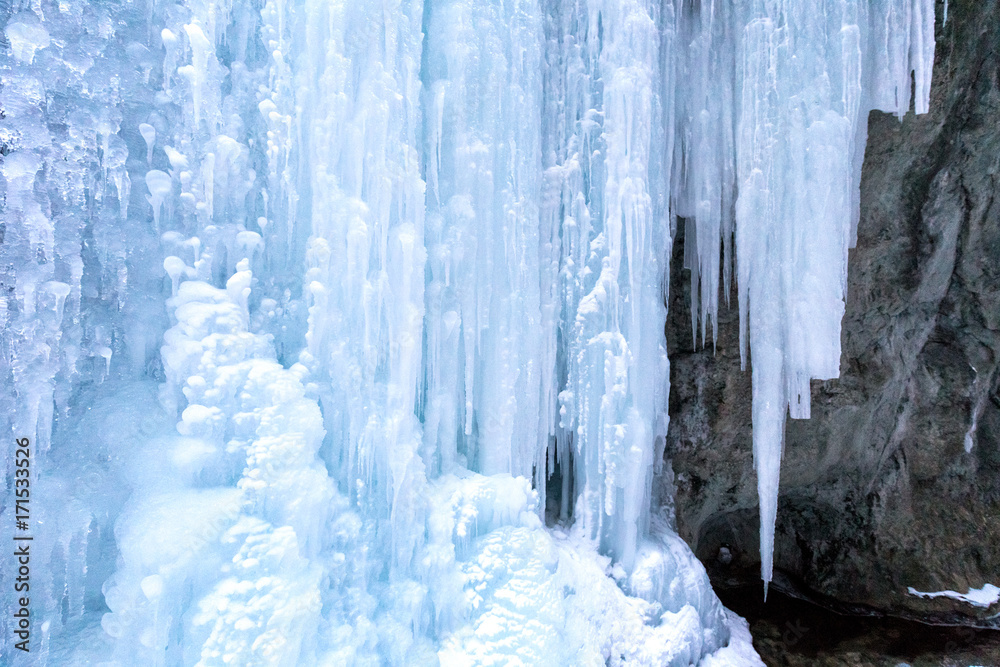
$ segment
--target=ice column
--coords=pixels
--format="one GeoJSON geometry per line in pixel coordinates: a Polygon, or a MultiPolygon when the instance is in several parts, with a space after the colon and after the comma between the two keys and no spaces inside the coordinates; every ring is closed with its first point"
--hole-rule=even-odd
{"type": "Polygon", "coordinates": [[[605,550],[630,568],[648,521],[650,480],[662,456],[669,374],[663,332],[665,317],[665,273],[670,244],[666,191],[670,178],[668,140],[673,107],[667,90],[671,50],[661,55],[661,40],[673,37],[673,9],[635,1],[620,3],[587,2],[554,17],[549,30],[563,51],[548,74],[567,99],[562,119],[568,130],[549,141],[545,216],[563,211],[561,287],[563,297],[562,360],[559,372],[565,383],[560,399],[560,432],[555,454],[566,470],[570,446],[575,469],[573,493],[577,502],[573,513],[605,550]]]}
{"type": "Polygon", "coordinates": [[[419,152],[422,129],[420,106],[423,2],[407,1],[384,4],[310,1],[294,6],[278,0],[264,5],[262,33],[270,50],[269,85],[258,107],[268,128],[268,200],[276,226],[287,228],[288,256],[302,251],[305,274],[300,278],[308,315],[305,348],[298,356],[322,405],[327,435],[323,453],[327,466],[358,514],[344,513],[343,524],[359,521],[352,538],[356,562],[346,569],[352,573],[332,588],[328,605],[344,611],[344,625],[337,630],[335,661],[426,662],[444,614],[432,605],[423,552],[430,495],[419,418],[424,365],[425,251],[425,196],[419,152]]]}
{"type": "MultiPolygon", "coordinates": [[[[281,77],[286,59],[298,59],[299,67],[294,76],[294,105],[280,99],[281,87],[275,86],[271,108],[288,109],[299,163],[296,184],[300,214],[295,224],[308,232],[303,286],[310,312],[303,361],[319,384],[329,435],[329,461],[343,489],[355,499],[367,517],[390,522],[392,530],[379,538],[387,553],[393,553],[392,567],[408,574],[418,541],[424,503],[420,493],[426,479],[419,453],[420,429],[416,414],[422,357],[423,284],[425,253],[423,241],[423,188],[417,157],[421,2],[403,2],[384,7],[357,3],[309,2],[284,16],[297,38],[288,44],[278,39],[271,70],[281,77]],[[379,35],[373,43],[363,36],[371,31],[379,35]]],[[[270,117],[282,111],[267,111],[267,100],[260,107],[270,117]]]]}
{"type": "Polygon", "coordinates": [[[546,411],[554,407],[550,385],[554,363],[554,319],[550,308],[543,325],[540,300],[540,271],[554,275],[555,257],[541,254],[538,202],[541,189],[540,134],[542,36],[541,11],[535,2],[509,3],[456,0],[430,4],[423,68],[427,191],[427,391],[425,411],[425,456],[431,465],[449,471],[458,463],[485,474],[505,472],[534,479],[544,494],[544,454],[548,439],[546,411]]]}

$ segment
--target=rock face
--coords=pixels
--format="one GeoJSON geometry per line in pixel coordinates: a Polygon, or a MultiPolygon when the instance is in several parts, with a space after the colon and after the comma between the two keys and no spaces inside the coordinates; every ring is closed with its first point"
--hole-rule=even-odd
{"type": "MultiPolygon", "coordinates": [[[[1000,583],[1000,54],[1000,0],[952,0],[946,25],[942,25],[943,4],[938,2],[937,49],[930,114],[899,119],[875,112],[871,115],[861,190],[861,218],[856,249],[850,252],[847,310],[843,323],[841,378],[812,384],[812,419],[787,422],[775,549],[776,584],[835,605],[880,611],[932,621],[1000,625],[1000,603],[985,609],[942,598],[927,600],[908,595],[908,586],[922,591],[965,590],[1000,583]]],[[[721,583],[756,577],[759,568],[756,478],[752,467],[750,374],[740,370],[735,292],[730,310],[721,307],[717,350],[694,348],[690,329],[688,275],[682,268],[683,238],[674,245],[668,348],[671,352],[671,418],[667,449],[675,472],[677,528],[721,583]]]]}

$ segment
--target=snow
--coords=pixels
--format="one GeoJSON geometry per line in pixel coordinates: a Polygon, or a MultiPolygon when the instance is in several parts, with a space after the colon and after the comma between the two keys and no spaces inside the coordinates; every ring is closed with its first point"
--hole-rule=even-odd
{"type": "MultiPolygon", "coordinates": [[[[105,3],[65,0],[56,11],[23,4],[5,25],[8,56],[0,61],[5,218],[0,245],[1,428],[34,442],[35,544],[49,564],[33,578],[34,664],[613,664],[757,664],[744,623],[721,607],[700,564],[651,501],[652,482],[664,460],[670,372],[665,340],[668,265],[677,224],[688,226],[685,263],[694,273],[693,336],[714,334],[719,297],[738,278],[744,359],[753,358],[754,444],[762,511],[762,575],[768,581],[785,413],[807,418],[810,379],[837,375],[846,257],[857,223],[857,189],[867,110],[908,111],[912,78],[916,112],[926,111],[933,54],[933,4],[928,0],[832,1],[817,7],[768,2],[418,0],[105,3]]],[[[4,664],[27,660],[4,643],[4,664]]]]}
{"type": "Polygon", "coordinates": [[[625,571],[597,553],[582,527],[552,533],[540,530],[533,512],[522,513],[522,526],[498,528],[470,542],[460,553],[466,598],[471,610],[471,621],[445,639],[441,655],[441,664],[610,665],[632,664],[681,665],[696,663],[700,656],[724,646],[728,635],[721,606],[708,587],[703,570],[677,536],[671,534],[652,539],[645,549],[649,556],[687,575],[665,580],[667,589],[639,590],[646,575],[639,570],[627,581],[621,580],[625,571]]]}
{"type": "Polygon", "coordinates": [[[910,587],[907,588],[909,594],[924,598],[930,599],[938,597],[945,597],[963,602],[978,607],[988,608],[1000,601],[1000,587],[990,584],[984,584],[981,588],[977,589],[970,588],[967,593],[963,594],[954,591],[948,590],[936,592],[922,592],[910,587]]]}
{"type": "Polygon", "coordinates": [[[705,657],[700,663],[700,667],[758,667],[764,664],[752,646],[752,639],[747,621],[727,609],[726,613],[731,634],[730,641],[728,645],[705,657]]]}

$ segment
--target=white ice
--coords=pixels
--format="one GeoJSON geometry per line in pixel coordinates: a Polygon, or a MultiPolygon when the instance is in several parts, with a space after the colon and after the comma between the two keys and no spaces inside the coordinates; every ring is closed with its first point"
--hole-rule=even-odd
{"type": "Polygon", "coordinates": [[[975,589],[971,588],[964,594],[949,590],[934,592],[922,592],[910,587],[907,588],[909,594],[928,599],[939,597],[945,597],[961,601],[974,606],[979,607],[987,608],[997,603],[1000,599],[1000,587],[990,584],[984,584],[981,588],[975,589]]]}

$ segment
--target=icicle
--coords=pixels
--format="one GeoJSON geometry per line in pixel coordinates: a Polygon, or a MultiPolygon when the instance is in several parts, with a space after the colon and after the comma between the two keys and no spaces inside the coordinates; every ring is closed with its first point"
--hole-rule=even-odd
{"type": "Polygon", "coordinates": [[[139,125],[139,131],[145,142],[147,147],[146,159],[147,165],[151,166],[153,149],[155,144],[156,132],[155,128],[151,125],[147,123],[143,123],[139,125]]]}
{"type": "Polygon", "coordinates": [[[160,228],[160,220],[161,210],[164,202],[171,191],[172,186],[170,176],[164,172],[157,170],[149,170],[145,177],[147,188],[150,194],[146,197],[153,209],[154,222],[154,226],[158,231],[160,228]]]}

